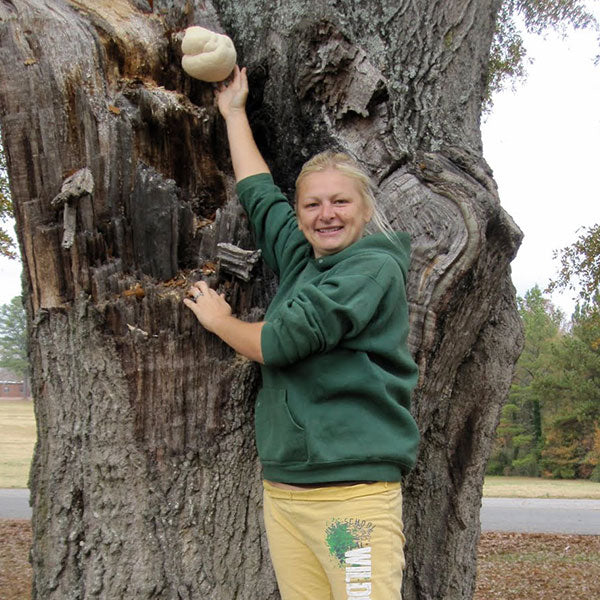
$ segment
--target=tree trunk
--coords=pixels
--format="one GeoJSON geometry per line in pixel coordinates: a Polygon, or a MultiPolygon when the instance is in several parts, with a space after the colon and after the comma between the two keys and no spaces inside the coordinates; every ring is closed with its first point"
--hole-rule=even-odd
{"type": "Polygon", "coordinates": [[[250,249],[253,245],[236,201],[224,127],[214,105],[211,85],[189,80],[180,67],[182,29],[194,23],[229,33],[235,41],[240,63],[248,66],[251,88],[248,109],[258,143],[282,188],[289,193],[301,163],[315,152],[332,145],[354,154],[374,176],[383,206],[396,227],[412,233],[413,259],[408,285],[411,310],[411,346],[421,371],[413,408],[423,436],[418,465],[404,483],[407,547],[406,600],[471,598],[473,592],[482,480],[495,428],[522,339],[508,268],[521,239],[519,230],[500,206],[496,187],[482,153],[479,122],[489,47],[500,0],[281,2],[130,0],[1,0],[0,5],[0,117],[25,272],[29,317],[33,391],[39,435],[32,472],[34,598],[278,599],[261,523],[260,470],[253,443],[253,399],[258,384],[257,369],[200,328],[181,301],[188,283],[204,275],[226,292],[238,316],[258,320],[276,285],[271,275],[260,264],[247,282],[233,274],[229,258],[219,259],[219,241],[250,249]]]}

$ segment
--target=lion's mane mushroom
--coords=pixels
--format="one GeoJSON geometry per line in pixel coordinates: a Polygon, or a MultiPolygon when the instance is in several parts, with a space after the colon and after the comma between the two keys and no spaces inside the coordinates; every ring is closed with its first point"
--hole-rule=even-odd
{"type": "Polygon", "coordinates": [[[231,73],[236,63],[236,51],[232,41],[228,36],[214,32],[199,26],[193,26],[186,29],[182,44],[183,57],[182,62],[183,69],[192,77],[207,82],[217,82],[225,80],[231,73]]]}

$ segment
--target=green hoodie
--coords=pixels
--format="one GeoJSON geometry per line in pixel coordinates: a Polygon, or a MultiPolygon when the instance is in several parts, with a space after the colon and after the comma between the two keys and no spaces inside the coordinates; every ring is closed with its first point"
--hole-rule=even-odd
{"type": "Polygon", "coordinates": [[[417,382],[417,369],[407,347],[408,315],[405,286],[410,250],[409,236],[398,232],[394,243],[382,234],[368,235],[338,253],[315,259],[311,247],[298,228],[294,211],[269,174],[258,174],[240,181],[237,186],[239,198],[249,217],[256,240],[266,262],[279,276],[279,289],[267,311],[261,337],[263,386],[256,401],[255,419],[257,446],[266,479],[292,484],[344,481],[397,481],[414,465],[419,437],[418,429],[409,411],[411,392],[417,382]]]}

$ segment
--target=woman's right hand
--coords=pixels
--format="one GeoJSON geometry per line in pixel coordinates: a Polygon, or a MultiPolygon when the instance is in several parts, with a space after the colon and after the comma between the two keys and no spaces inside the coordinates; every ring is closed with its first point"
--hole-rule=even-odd
{"type": "Polygon", "coordinates": [[[229,83],[222,82],[216,89],[215,93],[219,110],[225,121],[233,112],[245,112],[245,106],[249,88],[246,71],[245,67],[241,69],[236,65],[233,72],[233,77],[229,83]]]}
{"type": "Polygon", "coordinates": [[[268,167],[256,145],[248,120],[245,107],[249,89],[247,77],[246,68],[241,69],[236,65],[234,69],[232,79],[227,83],[223,82],[216,87],[215,93],[219,110],[225,120],[232,164],[236,180],[240,181],[252,175],[270,172],[268,167]]]}

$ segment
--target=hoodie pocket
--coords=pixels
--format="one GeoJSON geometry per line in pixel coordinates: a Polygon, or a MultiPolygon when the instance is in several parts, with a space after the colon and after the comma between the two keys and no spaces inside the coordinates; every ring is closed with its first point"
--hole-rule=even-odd
{"type": "Polygon", "coordinates": [[[258,394],[255,409],[256,442],[260,459],[264,463],[282,463],[305,462],[307,458],[305,431],[294,419],[288,407],[285,389],[264,388],[258,394]]]}

